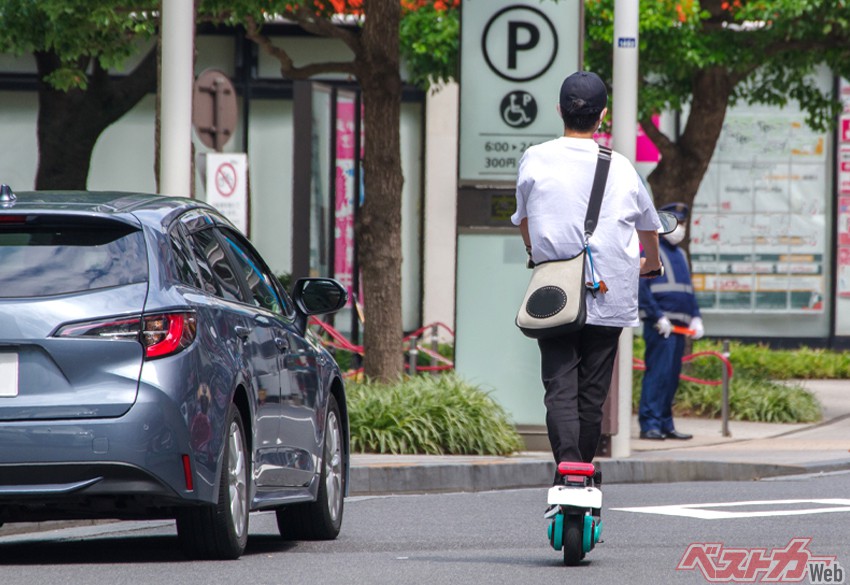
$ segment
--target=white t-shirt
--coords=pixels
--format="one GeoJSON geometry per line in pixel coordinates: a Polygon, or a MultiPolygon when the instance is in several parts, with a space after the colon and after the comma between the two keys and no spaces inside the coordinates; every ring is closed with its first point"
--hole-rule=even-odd
{"type": "MultiPolygon", "coordinates": [[[[520,159],[516,191],[517,209],[511,219],[516,226],[527,217],[534,263],[573,257],[582,250],[584,243],[584,223],[598,155],[598,145],[591,139],[561,137],[529,148],[520,159]]],[[[604,281],[608,288],[608,293],[587,296],[587,324],[620,327],[633,327],[638,325],[639,244],[635,230],[657,230],[661,225],[652,200],[636,171],[627,159],[615,152],[612,159],[597,225],[589,242],[597,281],[604,281]]],[[[588,261],[585,280],[590,280],[590,265],[588,261]]]]}

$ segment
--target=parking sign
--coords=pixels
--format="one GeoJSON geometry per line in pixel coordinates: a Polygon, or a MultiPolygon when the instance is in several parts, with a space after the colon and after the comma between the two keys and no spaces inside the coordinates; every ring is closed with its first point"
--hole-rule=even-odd
{"type": "Polygon", "coordinates": [[[580,67],[582,3],[578,0],[551,2],[504,0],[464,0],[462,7],[461,46],[459,181],[462,185],[505,186],[514,183],[520,157],[528,146],[551,139],[561,134],[562,124],[555,110],[561,80],[580,67]]]}

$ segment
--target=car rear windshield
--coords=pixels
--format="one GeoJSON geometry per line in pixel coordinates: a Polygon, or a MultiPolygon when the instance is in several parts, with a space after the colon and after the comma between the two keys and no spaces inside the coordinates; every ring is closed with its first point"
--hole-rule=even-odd
{"type": "Polygon", "coordinates": [[[86,291],[143,282],[147,280],[147,261],[143,233],[137,228],[120,222],[96,218],[41,216],[20,216],[0,215],[0,298],[47,296],[86,291]]]}

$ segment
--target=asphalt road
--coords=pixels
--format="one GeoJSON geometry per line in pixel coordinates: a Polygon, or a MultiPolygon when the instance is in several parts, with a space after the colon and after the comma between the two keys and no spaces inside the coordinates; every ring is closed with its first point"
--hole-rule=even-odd
{"type": "MultiPolygon", "coordinates": [[[[850,567],[850,471],[815,477],[795,477],[753,482],[604,485],[603,540],[580,567],[563,567],[561,554],[549,548],[542,514],[545,508],[545,489],[491,492],[354,498],[347,500],[343,530],[338,541],[285,543],[278,537],[273,514],[252,514],[248,551],[238,562],[188,562],[179,553],[172,522],[129,522],[67,529],[50,533],[0,537],[0,583],[12,585],[55,583],[62,585],[152,585],[181,583],[275,585],[319,583],[465,585],[581,583],[609,584],[708,583],[700,570],[676,570],[690,544],[720,543],[724,549],[763,550],[757,558],[772,559],[774,569],[783,557],[772,549],[785,549],[794,538],[812,538],[805,547],[813,556],[834,556],[842,568],[850,567]],[[668,506],[662,510],[646,510],[656,506],[668,506]]],[[[844,571],[843,582],[850,583],[850,576],[844,571]]]]}

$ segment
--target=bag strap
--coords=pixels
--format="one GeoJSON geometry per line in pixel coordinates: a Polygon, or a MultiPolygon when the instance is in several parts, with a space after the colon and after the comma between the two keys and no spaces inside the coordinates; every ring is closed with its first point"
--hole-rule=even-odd
{"type": "Polygon", "coordinates": [[[585,221],[585,242],[587,242],[593,233],[597,224],[606,182],[612,156],[612,150],[606,146],[599,145],[599,149],[598,158],[585,221]]]}

